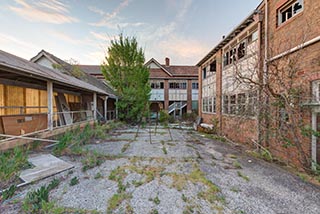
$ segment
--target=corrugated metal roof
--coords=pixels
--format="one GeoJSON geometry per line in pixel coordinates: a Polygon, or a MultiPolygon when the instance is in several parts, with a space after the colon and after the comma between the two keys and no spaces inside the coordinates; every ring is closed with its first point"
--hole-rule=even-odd
{"type": "Polygon", "coordinates": [[[76,78],[62,73],[53,69],[48,68],[29,61],[27,60],[11,54],[0,50],[0,65],[8,68],[15,69],[26,74],[29,74],[32,78],[32,76],[47,80],[50,80],[57,83],[61,83],[68,86],[82,89],[88,91],[96,92],[102,94],[108,94],[104,91],[92,85],[80,80],[76,78]]]}

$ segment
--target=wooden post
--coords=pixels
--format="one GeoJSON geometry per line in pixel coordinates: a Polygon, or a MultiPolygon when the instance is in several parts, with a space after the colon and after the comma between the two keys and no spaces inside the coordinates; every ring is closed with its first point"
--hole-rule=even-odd
{"type": "Polygon", "coordinates": [[[48,104],[48,128],[49,130],[53,130],[53,83],[50,81],[48,81],[47,84],[47,96],[48,102],[47,100],[48,104]]]}
{"type": "Polygon", "coordinates": [[[94,118],[93,116],[94,120],[97,120],[97,95],[95,92],[93,95],[93,110],[94,118]]]}
{"type": "Polygon", "coordinates": [[[108,107],[107,106],[108,96],[106,96],[104,102],[104,115],[106,122],[107,120],[107,113],[108,107]]]}
{"type": "Polygon", "coordinates": [[[116,119],[118,119],[118,96],[116,99],[116,119]]]}

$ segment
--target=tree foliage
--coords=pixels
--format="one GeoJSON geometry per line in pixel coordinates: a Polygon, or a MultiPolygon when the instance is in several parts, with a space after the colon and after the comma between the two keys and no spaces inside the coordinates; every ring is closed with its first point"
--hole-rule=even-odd
{"type": "Polygon", "coordinates": [[[102,66],[102,71],[106,79],[116,91],[119,97],[117,104],[119,119],[129,122],[137,122],[143,117],[144,112],[148,110],[148,103],[151,89],[148,81],[149,79],[149,70],[144,64],[145,59],[143,49],[137,45],[138,43],[135,37],[126,37],[120,34],[118,39],[112,40],[109,48],[108,49],[108,53],[102,66]]]}

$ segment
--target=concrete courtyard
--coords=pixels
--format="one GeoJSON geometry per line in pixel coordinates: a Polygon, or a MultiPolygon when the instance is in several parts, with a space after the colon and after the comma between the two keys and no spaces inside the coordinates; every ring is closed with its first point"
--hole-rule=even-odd
{"type": "MultiPolygon", "coordinates": [[[[294,214],[320,214],[320,188],[311,184],[275,165],[249,156],[238,146],[225,142],[214,140],[203,134],[190,130],[175,129],[159,126],[152,126],[143,128],[135,127],[115,130],[107,140],[86,145],[87,149],[108,157],[102,164],[83,172],[81,158],[72,156],[62,156],[61,159],[74,165],[75,168],[53,176],[61,180],[60,185],[50,193],[50,200],[55,202],[59,206],[82,210],[86,213],[132,213],[145,214],[152,213],[185,214],[192,213],[271,214],[289,213],[294,214]],[[69,186],[72,177],[76,177],[80,180],[77,185],[69,186]]],[[[20,190],[21,199],[25,196],[27,192],[50,182],[54,177],[50,177],[25,187],[20,190]]],[[[0,208],[9,213],[19,213],[17,205],[3,204],[0,208]]]]}

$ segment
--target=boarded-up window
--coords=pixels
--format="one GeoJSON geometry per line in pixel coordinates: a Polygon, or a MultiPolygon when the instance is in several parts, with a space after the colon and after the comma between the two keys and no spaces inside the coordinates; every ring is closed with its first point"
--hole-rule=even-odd
{"type": "Polygon", "coordinates": [[[16,114],[23,114],[24,112],[24,90],[22,87],[10,86],[6,86],[6,90],[5,97],[7,101],[6,106],[11,107],[15,107],[6,109],[6,113],[7,115],[16,114]]]}

